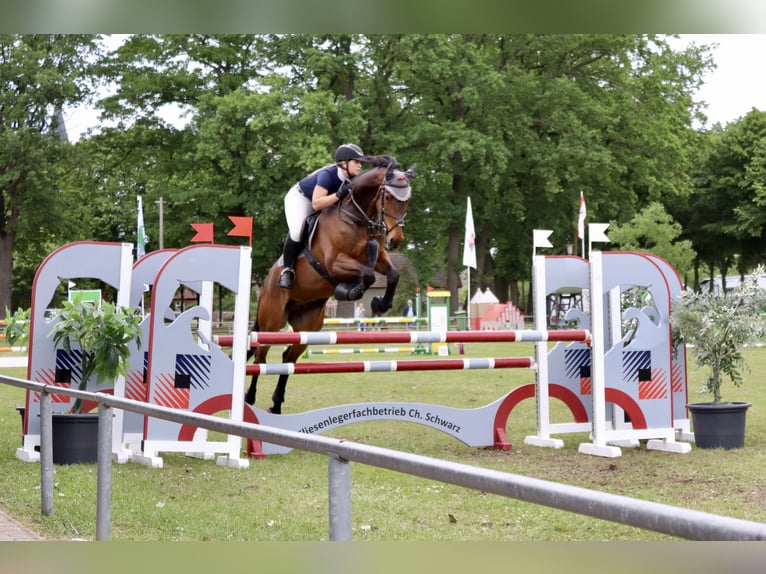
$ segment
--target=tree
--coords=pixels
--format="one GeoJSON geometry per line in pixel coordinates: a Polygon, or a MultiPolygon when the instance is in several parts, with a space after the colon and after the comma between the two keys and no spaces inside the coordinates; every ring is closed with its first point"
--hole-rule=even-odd
{"type": "Polygon", "coordinates": [[[401,37],[395,56],[400,101],[406,104],[403,113],[415,118],[408,122],[411,144],[419,153],[419,162],[431,179],[425,183],[429,217],[438,218],[436,237],[444,237],[452,301],[457,304],[455,287],[466,195],[471,195],[475,213],[480,284],[493,284],[499,298],[506,300],[516,280],[528,278],[531,234],[534,228],[555,229],[558,245],[573,242],[580,190],[587,194],[590,217],[625,222],[649,202],[688,195],[691,189],[688,174],[692,137],[691,121],[697,111],[691,97],[710,61],[705,50],[695,46],[677,54],[662,37],[609,35],[414,35],[401,37]]]}
{"type": "MultiPolygon", "coordinates": [[[[253,259],[254,278],[262,278],[278,254],[285,230],[281,199],[297,178],[329,161],[338,142],[356,141],[369,153],[387,153],[419,167],[408,217],[406,252],[416,267],[422,288],[440,265],[448,270],[447,283],[456,309],[466,196],[472,196],[479,268],[474,276],[482,287],[491,286],[502,300],[519,300],[518,280],[528,279],[532,229],[557,229],[554,242],[562,246],[573,241],[580,190],[587,194],[589,218],[625,223],[650,202],[679,201],[690,193],[694,105],[691,96],[709,62],[703,47],[673,52],[662,37],[639,35],[191,35],[134,35],[102,63],[102,79],[116,82],[117,91],[103,100],[104,117],[116,120],[118,125],[91,138],[99,153],[82,154],[101,163],[83,187],[99,191],[119,205],[103,231],[128,238],[132,232],[136,194],[143,193],[148,236],[158,237],[154,207],[160,196],[165,200],[166,246],[187,245],[192,221],[213,221],[222,237],[228,226],[226,215],[253,215],[256,226],[253,259]],[[181,129],[167,125],[159,113],[167,104],[181,107],[189,122],[181,129]]],[[[72,179],[73,205],[81,204],[72,179]]],[[[78,176],[88,177],[87,159],[78,176]]]]}
{"type": "Polygon", "coordinates": [[[737,121],[728,124],[710,158],[709,169],[712,175],[712,187],[715,193],[726,200],[725,210],[719,213],[725,220],[723,232],[736,241],[739,255],[738,270],[741,275],[762,259],[766,249],[766,216],[764,209],[766,202],[766,112],[754,109],[737,121]]]}
{"type": "Polygon", "coordinates": [[[652,253],[666,259],[678,272],[682,278],[691,270],[695,254],[691,241],[678,239],[682,231],[681,227],[666,211],[663,205],[658,202],[653,202],[638,213],[634,218],[622,225],[616,224],[609,230],[609,239],[622,250],[652,253]]]}
{"type": "Polygon", "coordinates": [[[45,237],[55,225],[57,214],[57,164],[66,158],[67,146],[58,130],[60,126],[60,112],[65,104],[81,101],[87,97],[88,61],[95,51],[95,35],[6,35],[0,35],[0,317],[4,316],[4,309],[12,307],[14,242],[22,235],[28,243],[45,243],[45,237]]]}
{"type": "MultiPolygon", "coordinates": [[[[332,151],[343,141],[359,141],[365,130],[361,107],[352,98],[356,68],[351,36],[297,36],[197,35],[133,35],[100,66],[104,78],[117,82],[117,91],[102,101],[104,117],[119,121],[119,129],[108,137],[125,143],[124,169],[146,173],[145,184],[134,189],[132,195],[144,190],[148,235],[158,236],[151,207],[162,195],[171,226],[165,228],[167,247],[188,245],[191,222],[213,222],[220,238],[230,226],[227,215],[241,215],[254,217],[253,270],[255,279],[263,278],[280,251],[286,228],[282,209],[284,193],[305,173],[332,161],[332,151]],[[189,123],[179,131],[163,122],[160,112],[167,104],[183,108],[189,123]],[[138,139],[142,144],[134,151],[128,149],[130,139],[138,139]],[[304,60],[314,67],[303,68],[304,60]]],[[[105,138],[101,145],[113,145],[105,138]]]]}

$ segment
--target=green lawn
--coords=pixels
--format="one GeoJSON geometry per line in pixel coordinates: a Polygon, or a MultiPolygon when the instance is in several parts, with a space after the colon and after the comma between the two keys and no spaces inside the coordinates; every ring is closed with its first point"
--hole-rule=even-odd
{"type": "MultiPolygon", "coordinates": [[[[470,464],[734,517],[766,522],[766,388],[757,373],[766,372],[766,348],[745,350],[752,369],[741,389],[728,388],[724,399],[752,401],[745,448],[730,451],[694,449],[687,455],[624,448],[622,458],[608,459],[578,454],[578,443],[589,440],[586,434],[563,436],[565,447],[558,450],[524,446],[524,437],[535,433],[535,403],[526,400],[512,413],[506,433],[514,446],[510,452],[471,448],[438,431],[414,424],[385,421],[360,423],[334,430],[332,436],[470,464]]],[[[133,464],[114,465],[111,536],[113,540],[148,541],[327,541],[327,460],[323,456],[294,451],[252,462],[248,469],[234,470],[178,454],[164,454],[164,468],[152,469],[133,464]]],[[[669,540],[663,535],[358,464],[352,467],[353,536],[356,541],[532,541],[669,540]]],[[[514,370],[295,376],[289,382],[284,412],[297,412],[329,405],[371,401],[413,401],[471,408],[486,405],[519,385],[535,381],[532,370],[514,370]]],[[[15,407],[25,402],[22,389],[0,385],[0,507],[48,539],[95,538],[96,494],[96,465],[56,466],[55,472],[54,516],[43,518],[40,512],[39,465],[16,460],[14,451],[20,443],[21,423],[15,407]]],[[[533,355],[532,344],[467,344],[466,356],[533,355]]],[[[257,404],[267,409],[275,377],[262,377],[257,404]]],[[[409,359],[409,355],[369,354],[345,356],[343,360],[409,359]]],[[[558,423],[567,420],[565,409],[554,400],[553,417],[558,423]]],[[[702,378],[690,368],[690,401],[702,378]]],[[[24,378],[26,369],[4,369],[1,373],[24,378]]],[[[338,356],[313,356],[311,361],[338,360],[338,356]]]]}

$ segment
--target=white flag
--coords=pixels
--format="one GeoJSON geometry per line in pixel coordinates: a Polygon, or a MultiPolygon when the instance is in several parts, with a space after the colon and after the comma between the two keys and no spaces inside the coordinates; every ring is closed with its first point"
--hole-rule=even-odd
{"type": "Polygon", "coordinates": [[[580,195],[580,200],[578,220],[578,226],[577,237],[584,240],[585,234],[585,227],[586,211],[586,207],[583,193],[581,190],[580,195]]]}
{"type": "Polygon", "coordinates": [[[467,267],[477,268],[476,250],[475,243],[475,233],[470,196],[467,199],[467,208],[465,226],[464,251],[462,264],[467,267]]]}
{"type": "Polygon", "coordinates": [[[137,230],[136,233],[136,255],[137,259],[143,257],[146,253],[145,249],[148,238],[146,237],[144,223],[142,203],[142,199],[140,195],[137,197],[138,203],[137,230]]]}

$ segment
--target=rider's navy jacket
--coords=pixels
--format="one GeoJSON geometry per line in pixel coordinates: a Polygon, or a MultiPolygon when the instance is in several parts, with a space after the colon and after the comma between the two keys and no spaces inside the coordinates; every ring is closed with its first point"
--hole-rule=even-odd
{"type": "Polygon", "coordinates": [[[304,177],[298,183],[299,189],[302,194],[309,199],[312,199],[314,189],[317,184],[328,190],[328,194],[332,194],[337,192],[342,182],[338,175],[338,169],[334,164],[316,171],[304,177]]]}

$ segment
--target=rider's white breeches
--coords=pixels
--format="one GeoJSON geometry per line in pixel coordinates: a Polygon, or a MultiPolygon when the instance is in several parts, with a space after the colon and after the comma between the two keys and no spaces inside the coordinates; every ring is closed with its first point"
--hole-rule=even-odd
{"type": "Polygon", "coordinates": [[[311,201],[301,193],[297,183],[287,193],[284,198],[285,214],[289,230],[289,236],[294,241],[300,241],[300,237],[305,220],[313,211],[311,201]]]}

